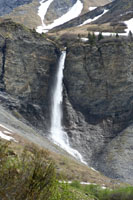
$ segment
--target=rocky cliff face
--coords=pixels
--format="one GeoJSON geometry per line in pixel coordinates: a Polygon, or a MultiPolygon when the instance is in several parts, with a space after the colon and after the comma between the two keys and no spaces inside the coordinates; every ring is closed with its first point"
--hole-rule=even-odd
{"type": "MultiPolygon", "coordinates": [[[[69,136],[71,145],[82,154],[90,166],[92,166],[101,171],[108,176],[132,183],[133,165],[132,155],[133,151],[132,145],[133,145],[132,129],[133,117],[133,100],[132,96],[133,92],[133,42],[132,38],[111,38],[109,39],[104,39],[92,46],[78,41],[68,44],[66,61],[64,73],[64,102],[63,106],[64,112],[64,126],[69,136]]],[[[42,131],[46,135],[48,135],[50,120],[50,95],[52,91],[53,80],[59,56],[59,50],[56,44],[48,39],[45,35],[41,35],[9,20],[0,22],[0,60],[1,64],[0,71],[0,103],[8,110],[10,109],[13,115],[19,119],[42,131]]]]}
{"type": "Polygon", "coordinates": [[[45,127],[48,127],[49,109],[48,93],[50,77],[51,69],[55,68],[58,58],[58,54],[56,46],[51,42],[46,39],[42,36],[23,27],[10,21],[5,21],[0,23],[0,57],[1,63],[0,90],[4,92],[5,96],[1,96],[1,101],[5,105],[15,113],[19,112],[20,114],[32,124],[37,127],[41,126],[45,127]]]}
{"type": "Polygon", "coordinates": [[[68,48],[64,78],[65,90],[66,88],[64,110],[65,114],[65,121],[73,146],[77,147],[88,160],[89,164],[113,178],[118,178],[125,179],[132,182],[132,178],[131,174],[132,170],[131,163],[133,164],[131,159],[133,139],[131,132],[132,128],[124,129],[133,123],[132,117],[133,115],[132,101],[133,87],[133,58],[132,54],[133,50],[133,41],[126,39],[125,40],[119,39],[109,39],[101,41],[98,45],[92,47],[88,45],[75,44],[68,48]],[[122,165],[120,171],[119,169],[120,165],[122,165]]]}

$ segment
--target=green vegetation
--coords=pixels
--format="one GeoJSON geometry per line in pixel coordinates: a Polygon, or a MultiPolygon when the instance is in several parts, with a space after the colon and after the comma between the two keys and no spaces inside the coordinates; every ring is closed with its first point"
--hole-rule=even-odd
{"type": "Polygon", "coordinates": [[[55,186],[56,181],[55,172],[53,164],[48,161],[48,154],[46,151],[40,150],[40,151],[35,148],[29,149],[25,148],[23,152],[19,155],[18,155],[12,151],[9,147],[9,143],[2,143],[0,146],[0,199],[13,199],[17,200],[28,199],[26,200],[39,199],[48,200],[52,194],[55,186]]]}
{"type": "Polygon", "coordinates": [[[114,190],[108,188],[103,190],[101,186],[92,184],[88,185],[82,185],[77,181],[75,181],[70,184],[70,185],[75,188],[76,188],[86,194],[86,196],[90,197],[96,200],[132,200],[133,198],[133,187],[131,186],[123,187],[115,189],[112,189],[114,190]]]}
{"type": "Polygon", "coordinates": [[[91,46],[96,45],[97,42],[103,39],[104,39],[104,38],[101,32],[100,32],[98,36],[94,35],[96,34],[94,33],[91,34],[89,31],[88,36],[88,41],[91,46]]]}
{"type": "Polygon", "coordinates": [[[43,150],[39,150],[36,146],[27,146],[23,148],[20,147],[19,151],[10,147],[10,143],[0,141],[0,199],[5,200],[65,200],[133,200],[133,187],[129,187],[121,188],[113,190],[109,189],[103,189],[98,185],[81,185],[79,181],[75,181],[70,184],[63,182],[60,183],[57,178],[54,165],[49,156],[48,152],[43,150]]]}
{"type": "Polygon", "coordinates": [[[98,41],[99,41],[104,38],[102,34],[102,32],[100,32],[98,36],[98,41]]]}
{"type": "Polygon", "coordinates": [[[29,146],[24,148],[24,150],[19,151],[19,153],[12,150],[7,142],[0,141],[0,199],[5,200],[78,200],[83,199],[81,200],[86,200],[86,196],[81,192],[75,193],[73,188],[71,188],[68,184],[59,182],[56,177],[55,169],[54,164],[50,161],[48,152],[43,150],[38,150],[34,145],[33,147],[29,146]]]}
{"type": "Polygon", "coordinates": [[[90,45],[95,45],[96,43],[96,37],[94,33],[93,34],[89,33],[88,34],[88,40],[90,45]]]}

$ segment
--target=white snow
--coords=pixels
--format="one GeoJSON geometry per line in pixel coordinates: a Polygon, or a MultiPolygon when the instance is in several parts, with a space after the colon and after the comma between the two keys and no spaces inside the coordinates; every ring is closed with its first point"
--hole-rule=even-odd
{"type": "MultiPolygon", "coordinates": [[[[118,33],[119,36],[128,36],[130,30],[133,34],[133,18],[132,18],[129,20],[123,22],[126,24],[127,28],[125,29],[125,33],[118,33]]],[[[117,33],[109,32],[102,32],[102,35],[105,36],[115,36],[116,34],[117,33]]],[[[94,31],[95,35],[99,35],[100,32],[95,32],[94,31]]]]}
{"type": "Polygon", "coordinates": [[[127,29],[125,29],[126,33],[128,34],[130,30],[133,34],[133,18],[130,19],[130,20],[123,22],[127,25],[127,29]]]}
{"type": "MultiPolygon", "coordinates": [[[[39,9],[40,11],[40,15],[38,11],[38,14],[41,18],[42,22],[42,26],[37,27],[36,31],[40,33],[45,32],[49,32],[47,31],[55,27],[65,23],[66,22],[70,21],[70,20],[75,18],[79,16],[83,8],[83,4],[80,0],[76,0],[78,1],[71,7],[67,13],[63,15],[59,18],[55,20],[54,21],[54,22],[48,25],[44,24],[44,18],[46,14],[47,10],[45,9],[43,12],[43,6],[44,6],[46,5],[41,5],[39,9]]],[[[50,0],[45,3],[42,3],[45,4],[48,2],[50,3],[48,5],[45,6],[51,5],[50,4],[53,0],[50,0]]],[[[48,10],[48,7],[47,8],[48,10]]]]}
{"type": "Polygon", "coordinates": [[[92,166],[91,169],[96,172],[97,172],[99,171],[95,170],[92,166]]]}
{"type": "Polygon", "coordinates": [[[46,0],[48,1],[43,0],[41,1],[40,2],[40,6],[38,10],[38,15],[40,16],[42,23],[42,25],[37,27],[36,31],[39,33],[42,33],[44,28],[46,25],[44,23],[44,19],[48,9],[50,5],[54,0],[46,0]]]}
{"type": "Polygon", "coordinates": [[[86,24],[91,23],[91,22],[96,20],[102,16],[109,11],[105,9],[103,13],[97,16],[92,19],[93,18],[90,18],[86,20],[81,24],[78,26],[82,26],[86,24]]]}
{"type": "MultiPolygon", "coordinates": [[[[109,32],[102,32],[102,35],[105,36],[115,36],[116,34],[117,33],[109,32]]],[[[101,33],[99,32],[94,32],[95,35],[99,35],[101,33]]]]}
{"type": "Polygon", "coordinates": [[[88,38],[84,38],[86,37],[82,38],[81,37],[81,41],[85,42],[88,41],[88,38]]]}
{"type": "Polygon", "coordinates": [[[1,130],[0,132],[0,137],[6,140],[11,141],[9,140],[14,140],[14,138],[10,136],[5,135],[1,130]]]}
{"type": "Polygon", "coordinates": [[[13,131],[7,128],[7,127],[2,124],[0,124],[0,128],[1,127],[11,132],[13,131]]]}
{"type": "Polygon", "coordinates": [[[0,137],[4,139],[9,141],[12,140],[16,142],[17,142],[13,137],[9,136],[10,135],[13,133],[12,131],[2,124],[0,124],[0,127],[4,128],[6,130],[1,130],[0,133],[0,137]],[[8,135],[6,135],[7,133],[8,135]]]}
{"type": "Polygon", "coordinates": [[[89,11],[95,10],[97,7],[89,7],[89,11]]]}
{"type": "Polygon", "coordinates": [[[2,132],[5,134],[9,134],[9,135],[13,133],[10,132],[5,130],[2,132]]]}

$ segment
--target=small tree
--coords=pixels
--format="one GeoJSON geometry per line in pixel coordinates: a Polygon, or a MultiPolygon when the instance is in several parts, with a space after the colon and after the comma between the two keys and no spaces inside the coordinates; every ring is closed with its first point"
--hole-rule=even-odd
{"type": "Polygon", "coordinates": [[[117,32],[116,34],[116,38],[119,38],[119,34],[117,32]]]}
{"type": "Polygon", "coordinates": [[[89,43],[90,45],[94,45],[96,42],[96,37],[94,33],[93,34],[89,33],[88,32],[88,37],[89,43]]]}
{"type": "Polygon", "coordinates": [[[133,35],[131,31],[131,29],[128,34],[128,37],[131,38],[133,37],[133,35]]]}
{"type": "Polygon", "coordinates": [[[102,34],[102,32],[100,32],[98,36],[98,41],[99,41],[104,38],[102,34]]]}

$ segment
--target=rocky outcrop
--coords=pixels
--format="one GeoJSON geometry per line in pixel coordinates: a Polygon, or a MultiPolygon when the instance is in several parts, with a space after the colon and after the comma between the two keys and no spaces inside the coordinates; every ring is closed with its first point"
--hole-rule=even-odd
{"type": "Polygon", "coordinates": [[[51,69],[55,68],[58,58],[58,51],[55,45],[51,42],[46,39],[45,36],[42,36],[33,31],[31,31],[20,25],[9,21],[5,21],[0,23],[0,50],[1,70],[0,81],[1,85],[0,90],[3,91],[6,97],[1,96],[1,101],[11,110],[14,112],[19,112],[28,122],[32,124],[36,127],[40,126],[44,128],[48,127],[49,117],[49,105],[50,103],[48,99],[49,97],[49,83],[51,80],[51,69]]]}
{"type": "Polygon", "coordinates": [[[46,16],[46,20],[50,22],[52,18],[52,21],[55,19],[60,17],[68,11],[76,2],[76,0],[66,0],[68,1],[64,0],[60,1],[61,0],[54,0],[51,4],[47,12],[46,16]],[[56,13],[55,11],[56,9],[56,13]]]}
{"type": "Polygon", "coordinates": [[[102,154],[98,157],[96,163],[95,161],[95,166],[103,173],[113,178],[114,177],[119,180],[120,179],[131,184],[133,184],[132,178],[133,170],[133,125],[130,125],[129,127],[125,129],[116,137],[103,149],[102,154]]]}
{"type": "MultiPolygon", "coordinates": [[[[112,159],[116,159],[119,154],[113,146],[115,139],[122,136],[119,136],[120,132],[133,123],[132,116],[133,110],[132,105],[133,83],[133,58],[132,54],[133,50],[133,41],[126,39],[105,39],[96,45],[92,46],[86,44],[82,45],[79,43],[67,48],[67,54],[66,65],[64,73],[64,82],[66,91],[64,108],[65,116],[65,121],[72,143],[76,147],[78,147],[88,160],[88,163],[97,169],[102,171],[114,178],[120,178],[124,180],[125,176],[122,177],[121,171],[124,175],[124,168],[126,171],[127,180],[132,180],[131,173],[132,169],[130,166],[132,162],[129,155],[132,154],[132,145],[130,145],[129,151],[126,160],[126,165],[123,161],[123,166],[122,170],[119,170],[120,164],[120,159],[116,161],[114,167],[118,171],[111,174],[108,168],[109,166],[102,164],[107,162],[110,149],[116,155],[112,159]],[[103,159],[106,162],[102,162],[103,159]]],[[[125,141],[125,146],[120,145],[124,153],[128,147],[125,141]]],[[[126,156],[121,154],[121,155],[121,161],[126,156]]],[[[110,166],[113,166],[114,162],[110,162],[110,166]]],[[[114,146],[119,145],[117,141],[114,146]]],[[[131,130],[130,135],[131,137],[131,130]]]]}
{"type": "MultiPolygon", "coordinates": [[[[124,21],[132,18],[133,16],[133,1],[131,0],[126,0],[128,1],[122,0],[115,0],[117,1],[113,1],[110,5],[111,5],[109,11],[104,15],[96,21],[94,23],[102,24],[105,23],[124,21]]],[[[109,5],[105,6],[108,10],[108,6],[109,5]]]]}

